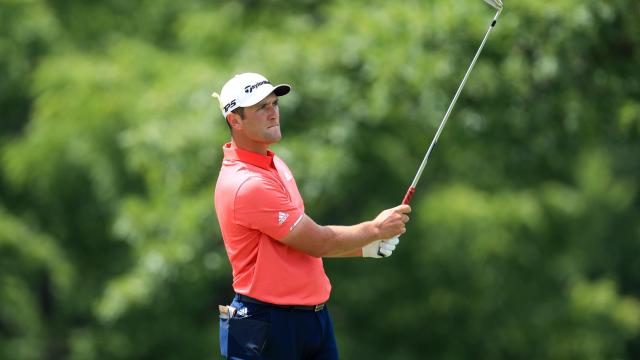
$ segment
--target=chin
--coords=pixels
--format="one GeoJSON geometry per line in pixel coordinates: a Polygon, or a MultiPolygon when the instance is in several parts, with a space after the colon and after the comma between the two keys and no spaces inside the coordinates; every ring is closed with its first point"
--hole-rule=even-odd
{"type": "Polygon", "coordinates": [[[280,132],[281,131],[277,131],[277,133],[271,133],[266,135],[265,137],[269,140],[273,142],[279,142],[277,141],[281,140],[282,136],[280,132]]]}
{"type": "Polygon", "coordinates": [[[276,143],[280,141],[282,137],[281,136],[277,136],[279,137],[276,137],[271,140],[273,142],[271,143],[276,143]]]}

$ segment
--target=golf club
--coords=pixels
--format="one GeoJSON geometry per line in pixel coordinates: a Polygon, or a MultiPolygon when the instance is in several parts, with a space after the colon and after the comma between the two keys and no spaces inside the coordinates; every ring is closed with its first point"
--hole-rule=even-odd
{"type": "MultiPolygon", "coordinates": [[[[446,112],[428,149],[411,184],[406,193],[402,201],[402,204],[410,204],[413,194],[415,193],[416,187],[420,179],[428,161],[430,155],[439,138],[442,131],[446,123],[469,76],[491,32],[497,23],[497,19],[503,8],[503,4],[501,0],[483,0],[487,3],[497,10],[497,11],[473,59],[464,76],[462,81],[457,90],[446,112]]],[[[381,256],[386,256],[379,251],[378,254],[381,256]]]]}
{"type": "Polygon", "coordinates": [[[503,8],[503,4],[501,0],[483,0],[497,10],[497,11],[472,61],[465,74],[463,79],[454,96],[445,114],[420,166],[413,180],[403,199],[402,204],[409,204],[428,161],[430,155],[439,138],[442,131],[446,123],[469,76],[492,30],[497,23],[497,19],[503,8]]]}

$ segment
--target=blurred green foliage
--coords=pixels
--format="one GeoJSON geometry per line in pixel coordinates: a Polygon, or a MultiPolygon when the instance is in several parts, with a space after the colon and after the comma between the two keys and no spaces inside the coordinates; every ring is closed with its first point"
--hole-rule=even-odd
{"type": "MultiPolygon", "coordinates": [[[[494,11],[480,1],[210,1],[127,1],[3,0],[0,8],[0,359],[201,359],[218,357],[216,304],[229,302],[231,274],[213,210],[212,193],[228,130],[210,94],[236,72],[256,71],[295,89],[281,103],[284,140],[274,147],[294,171],[311,216],[321,223],[347,224],[362,221],[400,201],[494,11]]],[[[331,307],[343,359],[640,359],[640,72],[640,3],[632,0],[523,0],[506,6],[433,155],[414,199],[412,222],[397,251],[390,260],[325,260],[325,266],[334,286],[331,307]]]]}

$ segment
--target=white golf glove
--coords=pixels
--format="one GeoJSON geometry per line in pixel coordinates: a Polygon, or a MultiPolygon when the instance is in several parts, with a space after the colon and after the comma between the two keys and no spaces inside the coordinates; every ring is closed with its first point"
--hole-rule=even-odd
{"type": "Polygon", "coordinates": [[[367,245],[362,248],[363,257],[380,258],[387,257],[391,256],[396,247],[399,243],[399,237],[392,237],[394,238],[384,240],[380,240],[374,241],[367,245]]]}

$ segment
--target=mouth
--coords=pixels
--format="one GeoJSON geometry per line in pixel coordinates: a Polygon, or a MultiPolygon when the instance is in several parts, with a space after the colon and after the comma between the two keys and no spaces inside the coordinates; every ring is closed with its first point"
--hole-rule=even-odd
{"type": "Polygon", "coordinates": [[[273,124],[275,125],[268,126],[268,128],[278,127],[281,125],[277,124],[273,124]]]}

